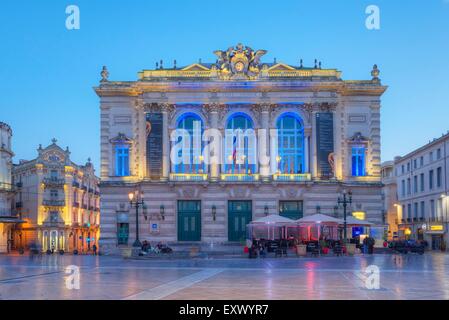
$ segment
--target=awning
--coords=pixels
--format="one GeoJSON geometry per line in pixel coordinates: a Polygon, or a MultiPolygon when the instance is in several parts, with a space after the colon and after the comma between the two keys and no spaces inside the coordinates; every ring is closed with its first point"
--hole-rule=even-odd
{"type": "Polygon", "coordinates": [[[372,226],[375,224],[370,222],[369,222],[365,220],[361,220],[354,218],[356,217],[351,216],[347,216],[347,217],[346,221],[348,226],[372,226]]]}
{"type": "Polygon", "coordinates": [[[434,235],[444,235],[445,233],[445,231],[441,230],[437,231],[426,231],[425,234],[434,235]]]}
{"type": "Polygon", "coordinates": [[[25,223],[25,221],[23,220],[21,220],[15,217],[7,216],[5,216],[1,217],[0,215],[0,223],[25,223]]]}

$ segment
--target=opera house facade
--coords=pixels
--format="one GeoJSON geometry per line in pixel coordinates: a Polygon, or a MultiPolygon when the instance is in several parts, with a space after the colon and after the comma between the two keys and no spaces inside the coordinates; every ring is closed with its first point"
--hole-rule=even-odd
{"type": "Polygon", "coordinates": [[[352,203],[349,210],[376,224],[383,224],[380,122],[381,96],[386,91],[379,78],[379,70],[375,64],[368,80],[343,80],[340,70],[323,68],[318,61],[308,67],[301,61],[297,65],[262,61],[266,52],[239,44],[224,51],[215,51],[215,63],[198,62],[187,66],[164,66],[161,60],[154,69],[139,72],[137,81],[111,81],[106,66],[102,70],[100,84],[94,88],[100,99],[101,119],[101,247],[103,251],[113,251],[121,246],[131,245],[136,237],[136,213],[127,196],[133,192],[143,204],[138,213],[140,240],[173,243],[237,243],[245,239],[246,226],[251,220],[271,214],[278,214],[294,219],[318,213],[341,218],[342,212],[337,199],[345,191],[352,192],[352,203]]]}

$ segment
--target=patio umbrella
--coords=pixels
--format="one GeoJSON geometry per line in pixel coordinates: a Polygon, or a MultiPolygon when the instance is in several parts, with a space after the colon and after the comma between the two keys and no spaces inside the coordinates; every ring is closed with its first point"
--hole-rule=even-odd
{"type": "Polygon", "coordinates": [[[296,220],[296,223],[334,223],[338,224],[343,223],[345,222],[341,219],[336,218],[332,217],[322,214],[314,214],[316,215],[307,216],[300,219],[296,220]]]}
{"type": "Polygon", "coordinates": [[[275,227],[285,227],[289,225],[295,225],[295,221],[291,219],[290,219],[276,214],[272,214],[252,221],[249,225],[251,227],[266,227],[267,229],[267,234],[268,238],[271,238],[270,233],[270,229],[271,229],[274,239],[274,231],[275,227]]]}

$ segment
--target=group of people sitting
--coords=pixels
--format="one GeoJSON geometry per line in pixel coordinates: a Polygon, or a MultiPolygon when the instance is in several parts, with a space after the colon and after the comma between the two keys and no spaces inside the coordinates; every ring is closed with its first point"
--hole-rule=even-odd
{"type": "Polygon", "coordinates": [[[142,243],[141,251],[143,254],[154,253],[172,253],[173,251],[172,249],[165,244],[162,244],[162,242],[158,242],[154,247],[152,247],[150,242],[146,240],[145,239],[142,243]]]}

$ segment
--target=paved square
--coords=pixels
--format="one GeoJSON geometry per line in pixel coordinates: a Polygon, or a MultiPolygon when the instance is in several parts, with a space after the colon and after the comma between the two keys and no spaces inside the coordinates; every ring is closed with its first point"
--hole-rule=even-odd
{"type": "Polygon", "coordinates": [[[251,260],[247,259],[137,260],[125,260],[119,257],[65,256],[45,256],[40,260],[31,261],[28,256],[0,256],[0,299],[131,299],[180,299],[208,300],[251,299],[263,300],[268,299],[346,299],[350,300],[393,299],[449,299],[449,255],[437,253],[430,253],[423,256],[413,255],[400,256],[387,254],[368,256],[342,257],[264,259],[251,260]],[[80,289],[69,290],[66,285],[66,266],[74,265],[80,268],[80,289]],[[366,283],[367,276],[366,267],[376,265],[380,271],[380,290],[367,290],[366,283]]]}

